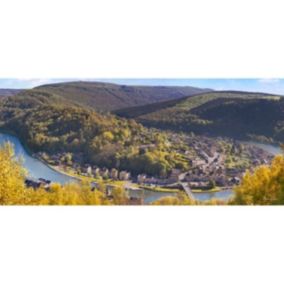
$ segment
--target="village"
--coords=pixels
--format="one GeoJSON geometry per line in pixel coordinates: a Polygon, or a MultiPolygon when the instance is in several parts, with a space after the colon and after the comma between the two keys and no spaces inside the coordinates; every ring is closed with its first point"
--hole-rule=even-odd
{"type": "MultiPolygon", "coordinates": [[[[274,156],[255,146],[246,144],[232,139],[218,138],[214,139],[202,136],[174,135],[171,136],[171,143],[178,145],[186,145],[186,147],[177,147],[177,150],[188,160],[189,166],[189,170],[185,171],[175,168],[165,177],[151,176],[141,173],[135,175],[128,171],[122,169],[99,167],[95,165],[81,163],[81,157],[73,157],[72,163],[70,153],[59,153],[55,155],[48,156],[49,161],[56,169],[76,177],[86,178],[92,181],[93,188],[96,188],[100,182],[103,182],[106,186],[109,197],[116,181],[129,192],[133,191],[137,192],[144,189],[156,191],[155,190],[168,192],[173,191],[182,190],[186,192],[190,195],[189,190],[193,192],[204,192],[212,190],[228,190],[239,184],[245,172],[261,164],[268,164],[274,156]]],[[[42,179],[37,181],[26,180],[27,184],[35,188],[42,186],[48,188],[50,184],[49,180],[42,179]]],[[[40,152],[35,156],[42,160],[46,160],[46,153],[40,152]]]]}

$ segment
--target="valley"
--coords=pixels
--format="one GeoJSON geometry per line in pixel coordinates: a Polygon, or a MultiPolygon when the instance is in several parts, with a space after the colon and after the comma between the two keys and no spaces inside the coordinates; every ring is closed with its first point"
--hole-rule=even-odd
{"type": "Polygon", "coordinates": [[[268,94],[231,91],[218,92],[210,90],[187,87],[131,87],[112,84],[83,82],[74,82],[41,86],[3,97],[0,101],[0,131],[15,134],[25,146],[36,160],[48,166],[45,170],[27,179],[27,184],[35,189],[42,186],[48,188],[50,183],[59,182],[86,182],[92,185],[93,190],[105,187],[110,197],[115,187],[122,188],[126,191],[133,202],[147,204],[165,196],[175,196],[181,193],[188,193],[188,198],[204,201],[215,198],[227,200],[233,196],[233,189],[239,185],[247,171],[251,172],[260,165],[269,165],[275,154],[281,152],[280,148],[274,147],[274,153],[264,144],[258,144],[253,142],[281,143],[284,129],[284,102],[280,96],[268,94]],[[151,100],[151,104],[143,105],[151,100]]]}

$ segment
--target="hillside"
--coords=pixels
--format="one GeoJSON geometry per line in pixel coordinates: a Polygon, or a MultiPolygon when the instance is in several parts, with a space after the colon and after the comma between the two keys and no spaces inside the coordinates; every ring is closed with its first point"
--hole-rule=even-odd
{"type": "Polygon", "coordinates": [[[66,155],[78,163],[89,163],[102,167],[122,169],[137,173],[141,172],[153,175],[166,175],[174,168],[186,169],[189,163],[181,156],[175,146],[168,143],[167,135],[144,127],[133,120],[129,120],[109,114],[101,114],[91,109],[85,108],[59,96],[35,89],[31,91],[26,91],[14,96],[6,97],[0,100],[0,129],[16,134],[25,145],[34,153],[43,152],[48,156],[66,155]]]}
{"type": "Polygon", "coordinates": [[[209,89],[203,89],[192,87],[173,87],[151,86],[130,86],[96,82],[70,82],[66,83],[62,83],[45,85],[35,88],[34,90],[47,92],[75,102],[81,105],[93,108],[99,111],[111,111],[129,107],[138,106],[180,98],[206,92],[209,89]]]}
{"type": "Polygon", "coordinates": [[[264,140],[268,139],[278,141],[284,141],[284,99],[278,96],[268,94],[226,91],[228,92],[212,92],[157,104],[150,105],[146,107],[138,107],[119,110],[117,114],[124,117],[133,118],[137,121],[145,125],[163,129],[168,129],[189,132],[194,132],[198,134],[204,134],[212,136],[227,136],[235,138],[244,139],[252,138],[257,139],[263,138],[264,140]]]}

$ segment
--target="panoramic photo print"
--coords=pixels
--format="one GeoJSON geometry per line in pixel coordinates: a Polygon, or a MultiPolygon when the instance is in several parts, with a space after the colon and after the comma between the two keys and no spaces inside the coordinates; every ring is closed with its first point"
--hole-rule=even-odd
{"type": "Polygon", "coordinates": [[[284,79],[79,79],[0,79],[0,205],[275,205],[284,204],[284,160],[282,146],[284,139],[284,79]]]}

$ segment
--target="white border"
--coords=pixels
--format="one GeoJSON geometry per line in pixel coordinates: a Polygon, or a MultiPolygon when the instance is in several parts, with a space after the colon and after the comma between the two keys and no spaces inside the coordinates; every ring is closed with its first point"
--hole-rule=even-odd
{"type": "Polygon", "coordinates": [[[283,230],[278,218],[274,217],[282,215],[283,209],[279,207],[209,207],[137,207],[21,207],[0,208],[3,217],[1,224],[1,238],[2,247],[0,256],[1,276],[3,283],[122,283],[206,283],[283,283],[282,263],[283,247],[283,230]]]}
{"type": "Polygon", "coordinates": [[[280,78],[284,75],[283,38],[283,26],[282,1],[278,0],[253,1],[241,0],[235,1],[217,0],[213,1],[205,0],[192,1],[184,0],[154,0],[135,1],[131,0],[105,0],[101,1],[87,0],[76,1],[56,0],[43,1],[31,0],[3,0],[0,5],[0,21],[1,37],[0,52],[0,77],[37,78],[77,78],[184,78],[221,78],[243,77],[258,78],[280,78]]]}

